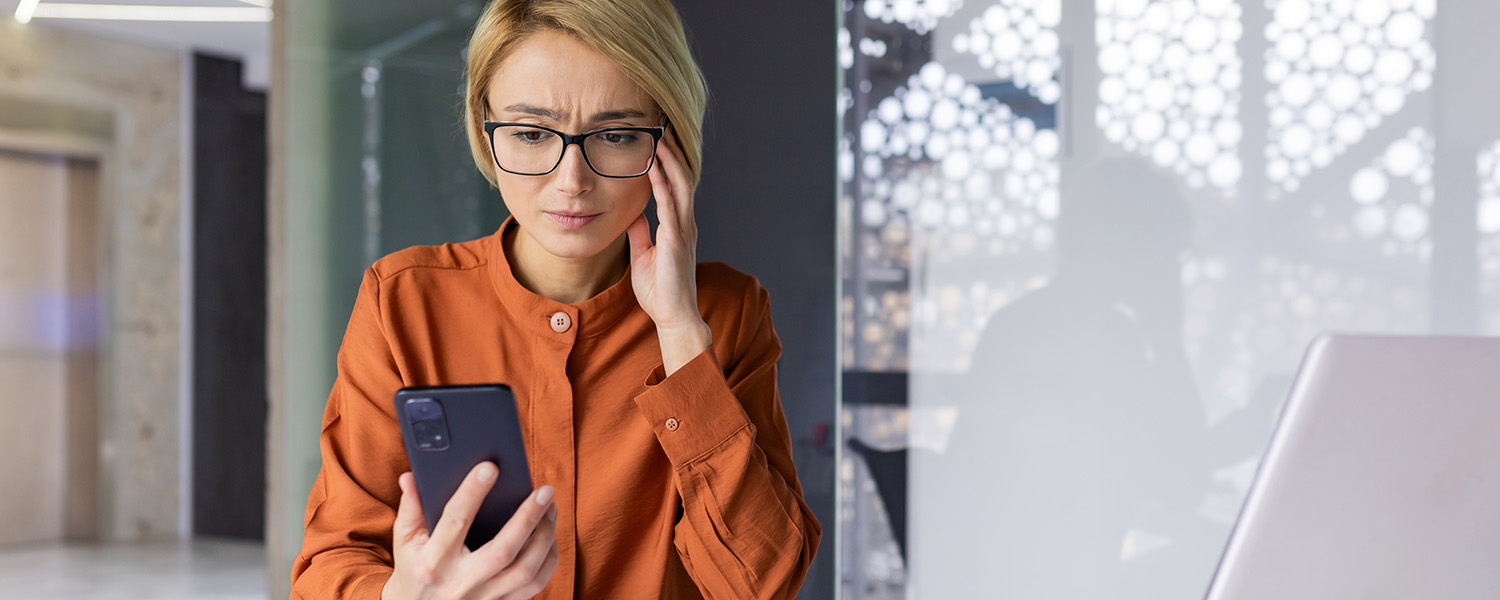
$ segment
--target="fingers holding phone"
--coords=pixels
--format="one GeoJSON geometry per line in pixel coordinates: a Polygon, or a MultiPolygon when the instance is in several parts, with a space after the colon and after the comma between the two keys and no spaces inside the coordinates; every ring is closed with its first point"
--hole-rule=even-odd
{"type": "Polygon", "coordinates": [[[519,509],[495,537],[473,553],[475,576],[490,576],[481,588],[478,598],[529,598],[541,592],[556,567],[558,559],[556,540],[557,509],[553,501],[554,491],[551,486],[542,486],[519,509]],[[501,567],[497,573],[495,567],[501,567]]]}
{"type": "Polygon", "coordinates": [[[464,548],[464,542],[486,495],[494,484],[498,470],[495,465],[489,462],[481,462],[472,469],[457,490],[447,502],[437,523],[431,534],[431,538],[439,547],[450,553],[460,554],[459,549],[464,548]]]}
{"type": "Polygon", "coordinates": [[[420,502],[410,472],[399,475],[398,483],[402,492],[393,529],[393,548],[396,558],[401,558],[401,552],[405,549],[420,547],[430,538],[421,510],[420,502]]]}
{"type": "Polygon", "coordinates": [[[382,591],[383,600],[434,598],[528,598],[540,592],[557,566],[556,509],[552,501],[553,488],[545,485],[534,491],[495,537],[475,551],[470,551],[463,542],[485,496],[494,482],[497,471],[492,463],[484,462],[474,467],[450,499],[431,534],[427,533],[415,483],[410,473],[399,476],[402,497],[393,529],[394,571],[382,591]]]}

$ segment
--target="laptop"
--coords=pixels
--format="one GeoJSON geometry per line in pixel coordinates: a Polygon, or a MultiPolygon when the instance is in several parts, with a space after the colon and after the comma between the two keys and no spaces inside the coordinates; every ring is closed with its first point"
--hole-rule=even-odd
{"type": "Polygon", "coordinates": [[[1330,335],[1312,342],[1206,597],[1210,600],[1414,600],[1494,600],[1500,597],[1500,338],[1406,337],[1330,335]]]}

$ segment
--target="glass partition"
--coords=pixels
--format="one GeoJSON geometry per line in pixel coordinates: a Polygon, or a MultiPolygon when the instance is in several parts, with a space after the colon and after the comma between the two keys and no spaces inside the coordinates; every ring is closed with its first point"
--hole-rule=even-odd
{"type": "Polygon", "coordinates": [[[272,126],[282,141],[284,174],[273,203],[273,240],[272,273],[281,272],[280,304],[272,310],[273,343],[280,336],[280,354],[273,353],[273,431],[280,431],[281,441],[273,440],[271,503],[275,530],[268,536],[271,596],[286,596],[290,567],[300,544],[308,492],[319,468],[318,428],[335,373],[334,360],[365,267],[381,256],[409,246],[467,240],[492,233],[505,218],[505,207],[473,166],[460,120],[465,46],[480,4],[472,1],[421,2],[318,0],[278,7],[276,45],[284,49],[285,72],[279,75],[272,126]]]}
{"type": "Polygon", "coordinates": [[[842,321],[841,597],[847,598],[1111,598],[1160,600],[1202,598],[1306,344],[1320,331],[1475,334],[1500,332],[1500,146],[1496,118],[1470,97],[1492,89],[1493,78],[1477,58],[1497,45],[1476,26],[1494,10],[1419,0],[990,0],[952,1],[844,0],[838,52],[843,75],[839,164],[842,321]]]}

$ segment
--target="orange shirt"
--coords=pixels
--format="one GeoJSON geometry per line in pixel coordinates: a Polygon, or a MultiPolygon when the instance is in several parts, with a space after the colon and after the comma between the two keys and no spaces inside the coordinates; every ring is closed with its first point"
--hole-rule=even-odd
{"type": "Polygon", "coordinates": [[[515,280],[500,240],[511,219],[495,234],[470,242],[411,248],[384,257],[366,271],[337,359],[337,377],[327,403],[320,436],[322,466],[307,500],[304,541],[292,570],[292,598],[378,598],[392,570],[392,527],[400,496],[397,477],[409,468],[393,406],[394,393],[403,386],[507,383],[516,393],[533,483],[556,487],[558,566],[540,598],[789,598],[795,595],[818,546],[821,528],[802,498],[776,382],[780,345],[772,326],[767,293],[754,278],[715,262],[697,267],[698,307],[712,331],[712,347],[666,378],[653,323],[635,301],[629,275],[584,303],[563,304],[532,293],[515,280]],[[554,328],[552,316],[561,311],[570,317],[570,326],[554,328]]]}

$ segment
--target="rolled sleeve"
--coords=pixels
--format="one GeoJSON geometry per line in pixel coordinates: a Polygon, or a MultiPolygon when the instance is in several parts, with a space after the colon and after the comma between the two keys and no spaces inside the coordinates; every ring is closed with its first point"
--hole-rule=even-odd
{"type": "Polygon", "coordinates": [[[660,366],[647,377],[646,391],[635,398],[639,411],[650,423],[663,449],[674,467],[678,469],[691,464],[748,427],[753,427],[748,416],[728,384],[713,350],[708,348],[670,376],[664,376],[664,369],[660,366]]]}
{"type": "Polygon", "coordinates": [[[648,420],[673,468],[682,506],[673,541],[683,565],[706,599],[794,598],[819,544],[821,528],[803,500],[792,462],[790,438],[776,385],[776,363],[782,353],[771,322],[767,293],[753,282],[740,297],[738,314],[719,320],[715,333],[716,344],[667,377],[659,366],[646,378],[646,389],[635,397],[640,414],[648,420]]]}

